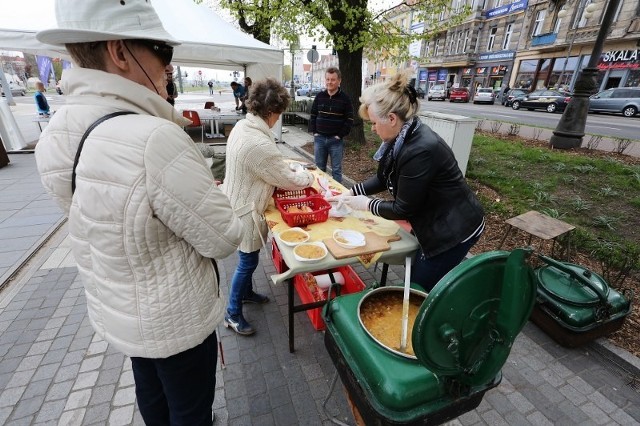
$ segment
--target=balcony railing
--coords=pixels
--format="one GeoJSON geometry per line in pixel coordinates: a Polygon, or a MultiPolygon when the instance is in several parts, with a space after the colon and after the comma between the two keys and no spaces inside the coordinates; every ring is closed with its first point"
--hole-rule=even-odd
{"type": "Polygon", "coordinates": [[[532,37],[531,45],[532,47],[537,46],[552,44],[555,42],[557,37],[557,33],[548,33],[539,35],[532,37]]]}

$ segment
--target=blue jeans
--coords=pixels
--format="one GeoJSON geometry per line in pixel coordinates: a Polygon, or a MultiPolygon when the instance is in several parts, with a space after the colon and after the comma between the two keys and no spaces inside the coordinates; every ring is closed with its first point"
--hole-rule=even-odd
{"type": "Polygon", "coordinates": [[[418,284],[424,288],[426,292],[430,292],[437,283],[443,277],[463,260],[472,246],[479,240],[478,236],[456,246],[438,255],[427,258],[422,250],[419,250],[415,256],[411,271],[411,281],[418,284]]]}
{"type": "Polygon", "coordinates": [[[137,403],[144,421],[148,425],[212,425],[212,408],[215,394],[217,354],[218,349],[215,329],[202,343],[190,349],[167,358],[154,359],[137,357],[131,357],[137,403]]]}
{"type": "Polygon", "coordinates": [[[331,158],[332,178],[338,182],[342,182],[342,164],[344,153],[344,141],[333,136],[316,135],[318,136],[314,136],[314,147],[315,163],[318,168],[326,173],[327,162],[329,155],[331,158]]]}
{"type": "Polygon", "coordinates": [[[260,250],[247,253],[238,250],[239,260],[231,282],[231,287],[227,309],[228,315],[237,315],[242,313],[242,300],[245,296],[249,296],[252,291],[252,276],[259,263],[259,256],[260,250]]]}

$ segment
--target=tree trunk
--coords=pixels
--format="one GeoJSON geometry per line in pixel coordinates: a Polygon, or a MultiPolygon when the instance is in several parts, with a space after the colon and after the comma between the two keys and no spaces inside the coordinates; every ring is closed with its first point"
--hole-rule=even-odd
{"type": "Polygon", "coordinates": [[[362,56],[363,52],[362,48],[352,52],[345,50],[337,50],[342,77],[341,88],[350,96],[354,110],[354,123],[348,139],[349,143],[361,144],[365,144],[363,121],[358,114],[358,109],[360,105],[359,99],[361,94],[362,80],[362,56]]]}

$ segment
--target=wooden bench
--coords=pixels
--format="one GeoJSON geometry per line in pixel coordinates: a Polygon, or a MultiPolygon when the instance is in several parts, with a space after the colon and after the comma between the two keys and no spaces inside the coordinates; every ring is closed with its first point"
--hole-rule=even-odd
{"type": "Polygon", "coordinates": [[[292,101],[286,111],[282,114],[283,118],[283,124],[287,125],[304,124],[309,122],[310,116],[311,107],[313,102],[312,100],[302,100],[300,101],[292,101]]]}

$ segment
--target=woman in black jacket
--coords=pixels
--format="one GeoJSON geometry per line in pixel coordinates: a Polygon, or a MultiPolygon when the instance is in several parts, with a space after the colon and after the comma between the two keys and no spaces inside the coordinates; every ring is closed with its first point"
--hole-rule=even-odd
{"type": "Polygon", "coordinates": [[[421,247],[413,261],[411,279],[429,292],[443,276],[463,260],[472,246],[477,242],[484,229],[484,211],[479,201],[466,182],[451,149],[440,136],[420,121],[416,114],[419,110],[419,103],[415,89],[407,83],[407,75],[397,74],[390,81],[366,88],[361,97],[360,116],[372,123],[372,130],[384,140],[373,159],[380,161],[376,175],[352,187],[350,194],[342,197],[345,203],[355,210],[369,210],[375,215],[392,220],[402,219],[409,221],[421,247]],[[371,198],[366,195],[379,193],[386,189],[392,194],[393,201],[371,198]]]}

